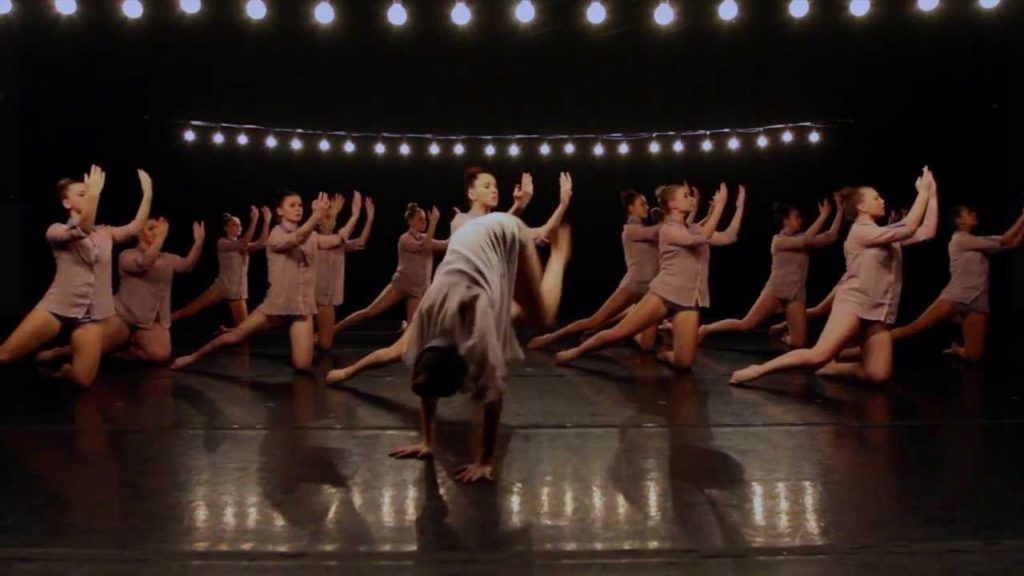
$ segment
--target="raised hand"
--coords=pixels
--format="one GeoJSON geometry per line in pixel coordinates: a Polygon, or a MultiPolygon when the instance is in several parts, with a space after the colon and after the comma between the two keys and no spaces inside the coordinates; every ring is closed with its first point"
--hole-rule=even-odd
{"type": "Polygon", "coordinates": [[[745,205],[746,191],[745,186],[741,184],[738,188],[738,195],[736,200],[736,204],[737,208],[741,208],[745,205]]]}
{"type": "Polygon", "coordinates": [[[169,233],[169,222],[164,218],[160,218],[156,220],[155,235],[159,238],[166,238],[169,233]]]}
{"type": "Polygon", "coordinates": [[[254,206],[254,205],[250,207],[250,221],[254,221],[254,220],[258,219],[260,213],[256,206],[254,206]]]}
{"type": "Polygon", "coordinates": [[[321,191],[311,205],[315,216],[322,218],[329,213],[331,206],[331,202],[327,194],[321,191]]]}
{"type": "Polygon", "coordinates": [[[353,197],[352,208],[353,212],[357,213],[361,211],[363,206],[363,195],[357,190],[353,192],[353,197]]]}
{"type": "Polygon", "coordinates": [[[921,176],[918,177],[915,182],[915,187],[919,193],[927,195],[931,193],[932,189],[933,181],[930,171],[926,165],[922,170],[921,176]]]}
{"type": "MultiPolygon", "coordinates": [[[[98,166],[92,165],[89,172],[84,175],[83,181],[86,185],[88,193],[93,196],[99,196],[103,189],[105,182],[105,172],[98,166]]],[[[143,174],[140,170],[140,175],[143,174]]]]}
{"type": "Polygon", "coordinates": [[[559,179],[560,185],[560,203],[564,204],[568,204],[571,199],[573,191],[573,182],[570,173],[566,172],[562,172],[559,179]]]}
{"type": "Polygon", "coordinates": [[[832,205],[827,198],[819,202],[818,206],[819,210],[819,214],[827,216],[831,213],[832,209],[832,205]]]}
{"type": "Polygon", "coordinates": [[[435,206],[433,206],[430,211],[429,215],[429,219],[431,223],[435,223],[439,220],[440,214],[439,209],[435,206]]]}
{"type": "Polygon", "coordinates": [[[340,213],[343,208],[345,204],[345,199],[343,195],[339,193],[335,193],[331,199],[330,203],[329,214],[331,217],[335,217],[340,213]]]}
{"type": "Polygon", "coordinates": [[[269,222],[270,221],[272,217],[272,213],[269,207],[267,206],[262,206],[261,210],[262,216],[264,220],[269,222]]]}
{"type": "Polygon", "coordinates": [[[368,217],[372,218],[375,213],[375,206],[373,201],[371,197],[366,197],[365,202],[365,207],[368,217]]]}
{"type": "Polygon", "coordinates": [[[843,209],[843,205],[840,192],[836,191],[833,195],[833,199],[837,210],[842,211],[843,209]]]}
{"type": "Polygon", "coordinates": [[[713,195],[712,203],[715,208],[724,206],[727,201],[728,197],[728,192],[726,184],[723,181],[720,185],[714,196],[713,195]]]}
{"type": "Polygon", "coordinates": [[[430,446],[422,443],[412,445],[398,448],[390,451],[388,455],[393,458],[400,459],[425,459],[432,456],[432,450],[430,446]]]}
{"type": "Polygon", "coordinates": [[[145,196],[151,196],[153,191],[152,186],[152,182],[151,178],[148,173],[141,169],[137,171],[144,197],[145,196]]]}
{"type": "MultiPolygon", "coordinates": [[[[193,235],[195,244],[200,244],[204,241],[205,237],[205,222],[197,221],[193,223],[193,235]]],[[[255,207],[252,208],[255,210],[255,207]]]]}
{"type": "Polygon", "coordinates": [[[466,483],[474,483],[482,480],[493,481],[493,470],[491,465],[480,465],[475,463],[463,466],[456,470],[455,480],[466,483]]]}

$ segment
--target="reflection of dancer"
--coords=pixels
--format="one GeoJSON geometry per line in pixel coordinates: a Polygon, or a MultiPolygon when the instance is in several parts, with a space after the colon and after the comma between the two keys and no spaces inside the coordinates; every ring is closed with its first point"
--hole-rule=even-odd
{"type": "MultiPolygon", "coordinates": [[[[700,339],[718,332],[736,331],[745,332],[752,330],[777,312],[784,311],[789,332],[790,344],[795,347],[802,347],[806,341],[807,323],[806,300],[806,284],[811,250],[828,245],[836,241],[842,219],[842,210],[840,205],[829,231],[820,233],[832,209],[831,204],[826,200],[819,204],[819,216],[806,231],[802,231],[803,221],[799,209],[790,205],[775,205],[775,220],[782,230],[773,238],[771,246],[772,258],[771,274],[760,296],[743,319],[727,319],[700,327],[700,339]]],[[[837,206],[839,200],[836,194],[837,206]]]]}
{"type": "MultiPolygon", "coordinates": [[[[120,288],[115,297],[116,314],[102,321],[103,354],[107,354],[117,350],[130,341],[129,355],[140,360],[159,363],[168,361],[171,356],[171,296],[173,275],[192,271],[200,258],[205,232],[204,225],[198,222],[193,224],[194,243],[186,258],[161,251],[169,230],[168,221],[161,219],[148,221],[140,234],[137,247],[123,251],[119,256],[120,288]]],[[[42,361],[71,354],[70,346],[39,354],[42,361]]]]}
{"type": "MultiPolygon", "coordinates": [[[[292,366],[299,370],[308,370],[312,364],[314,341],[312,316],[316,313],[315,294],[315,268],[318,251],[335,247],[345,242],[341,235],[322,235],[314,232],[319,221],[328,215],[332,202],[322,191],[312,205],[312,213],[309,219],[300,225],[303,215],[302,199],[297,193],[287,191],[280,194],[275,207],[281,222],[272,231],[267,241],[268,273],[269,288],[263,303],[235,329],[220,335],[192,354],[177,358],[170,368],[180,369],[190,365],[219,348],[240,344],[255,333],[287,325],[290,332],[292,366]]],[[[361,202],[361,195],[356,191],[353,204],[361,202]]],[[[334,204],[342,202],[341,195],[335,195],[334,204]]]]}
{"type": "Polygon", "coordinates": [[[469,482],[492,478],[492,468],[503,397],[506,389],[507,362],[524,358],[512,327],[511,309],[513,300],[519,303],[528,319],[544,325],[553,322],[561,296],[562,275],[570,253],[571,234],[568,227],[561,227],[554,236],[548,266],[543,270],[529,229],[516,217],[496,213],[469,221],[452,237],[448,251],[409,328],[401,338],[406,362],[413,365],[413,390],[422,400],[422,441],[415,445],[395,450],[391,455],[400,458],[429,456],[433,448],[437,399],[467,390],[483,411],[483,429],[474,463],[460,469],[456,479],[469,482]]]}
{"type": "Polygon", "coordinates": [[[659,191],[659,204],[668,213],[659,233],[659,242],[661,259],[659,275],[651,282],[649,291],[640,301],[618,324],[591,337],[575,348],[558,353],[555,358],[559,364],[570,362],[587,353],[616,343],[657,325],[663,318],[672,318],[673,348],[660,353],[659,357],[673,366],[689,369],[693,365],[696,353],[699,319],[699,307],[709,305],[708,280],[710,253],[709,245],[720,246],[736,243],[744,210],[745,188],[740,185],[734,217],[726,231],[715,231],[727,201],[727,188],[723,182],[713,200],[711,213],[703,225],[687,224],[687,218],[697,207],[691,187],[685,184],[662,187],[659,191]]]}
{"type": "Polygon", "coordinates": [[[847,269],[838,287],[833,308],[822,334],[813,348],[793,350],[763,365],[753,365],[734,373],[730,381],[734,384],[745,382],[775,371],[807,366],[819,366],[837,357],[843,345],[855,336],[862,335],[862,360],[856,363],[831,364],[820,371],[819,375],[855,377],[873,382],[882,382],[890,379],[892,368],[892,341],[890,328],[896,317],[902,283],[902,246],[934,238],[938,220],[936,186],[932,174],[926,167],[917,181],[917,198],[906,219],[894,225],[880,227],[874,222],[885,215],[885,202],[874,188],[866,187],[845,188],[841,193],[844,212],[856,220],[844,244],[847,269]]]}
{"type": "MultiPolygon", "coordinates": [[[[335,248],[323,250],[317,259],[316,284],[318,347],[322,350],[330,350],[333,344],[335,317],[335,307],[342,305],[344,298],[345,266],[345,253],[363,250],[371,232],[375,213],[374,205],[372,199],[366,197],[365,202],[367,217],[360,236],[354,240],[349,240],[360,215],[355,205],[349,220],[339,233],[347,241],[335,248]]],[[[337,213],[334,204],[328,217],[321,221],[318,228],[319,233],[327,235],[332,233],[337,223],[337,213]]]]}
{"type": "Polygon", "coordinates": [[[984,352],[989,310],[988,286],[989,276],[988,255],[1018,247],[1024,240],[1024,212],[1002,236],[974,236],[973,231],[978,225],[977,213],[966,206],[956,206],[954,210],[956,230],[951,239],[948,248],[950,260],[950,282],[932,305],[918,318],[910,324],[892,330],[892,339],[897,340],[911,336],[958,315],[962,316],[963,346],[955,343],[945,353],[976,362],[980,360],[984,352]]]}
{"type": "Polygon", "coordinates": [[[173,313],[172,320],[178,322],[222,301],[226,303],[236,326],[248,316],[247,304],[248,268],[250,254],[262,250],[265,246],[270,229],[271,211],[267,206],[262,207],[263,227],[260,237],[257,241],[253,241],[259,219],[260,211],[253,205],[250,210],[250,221],[245,233],[241,236],[242,226],[240,219],[230,214],[223,214],[224,228],[224,236],[218,240],[217,247],[219,274],[213,285],[185,307],[173,313]]]}
{"type": "Polygon", "coordinates": [[[102,350],[100,321],[115,314],[111,264],[113,244],[124,242],[137,235],[148,217],[152,198],[152,183],[149,175],[142,170],[138,171],[143,197],[134,220],[126,226],[116,227],[95,225],[95,217],[106,174],[98,167],[93,166],[81,183],[67,179],[59,181],[58,188],[62,203],[69,213],[67,224],[52,224],[45,234],[56,259],[56,273],[53,283],[43,298],[0,347],[0,364],[9,364],[27,356],[60,334],[63,329],[70,331],[71,347],[71,362],[60,369],[57,375],[83,387],[90,386],[98,371],[102,350]]]}
{"type": "Polygon", "coordinates": [[[406,207],[405,216],[409,230],[398,239],[398,267],[391,281],[369,306],[351,314],[336,324],[334,328],[335,332],[341,331],[380,315],[404,300],[406,306],[406,321],[410,320],[431,281],[435,253],[444,251],[447,247],[447,241],[435,240],[435,234],[440,214],[436,207],[432,208],[428,224],[427,213],[413,202],[406,207]]]}
{"type": "MultiPolygon", "coordinates": [[[[621,193],[622,203],[627,215],[627,223],[623,226],[622,241],[627,270],[620,284],[608,299],[592,316],[572,323],[554,332],[536,337],[529,342],[529,349],[536,350],[549,346],[559,339],[569,335],[602,327],[639,300],[646,294],[651,280],[657,275],[659,267],[658,240],[660,224],[648,225],[643,224],[649,215],[648,201],[642,194],[628,188],[621,193]]],[[[656,326],[644,331],[641,345],[646,349],[653,348],[656,335],[656,326]]]]}

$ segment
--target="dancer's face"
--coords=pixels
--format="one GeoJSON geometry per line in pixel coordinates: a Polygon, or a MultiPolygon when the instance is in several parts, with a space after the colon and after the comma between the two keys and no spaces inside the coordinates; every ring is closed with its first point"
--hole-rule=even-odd
{"type": "Polygon", "coordinates": [[[427,221],[425,213],[423,210],[417,210],[415,214],[408,220],[410,230],[421,232],[425,232],[427,229],[427,221]]]}
{"type": "Polygon", "coordinates": [[[156,237],[156,232],[158,225],[158,220],[154,219],[150,219],[145,224],[139,235],[139,244],[146,246],[152,245],[156,237]]]}
{"type": "Polygon", "coordinates": [[[670,208],[686,213],[690,213],[696,209],[696,199],[693,195],[689,186],[684,185],[677,187],[670,204],[670,208]]]}
{"type": "Polygon", "coordinates": [[[276,210],[278,216],[284,221],[295,224],[301,221],[303,216],[303,206],[301,196],[297,195],[290,195],[284,198],[276,210]]]}
{"type": "Polygon", "coordinates": [[[860,194],[860,201],[858,204],[858,212],[865,213],[875,220],[879,219],[885,216],[885,201],[874,188],[862,188],[860,194]]]}
{"type": "Polygon", "coordinates": [[[228,238],[235,239],[239,237],[241,233],[241,223],[239,219],[232,217],[226,222],[224,227],[225,233],[228,238]]]}
{"type": "Polygon", "coordinates": [[[961,208],[958,213],[956,220],[956,224],[958,228],[970,230],[978,226],[979,222],[978,217],[976,212],[968,208],[961,208]]]}
{"type": "Polygon", "coordinates": [[[496,208],[499,200],[499,193],[495,179],[492,174],[484,173],[480,173],[476,178],[473,184],[466,192],[471,203],[478,203],[490,209],[496,208]]]}
{"type": "Polygon", "coordinates": [[[803,221],[802,216],[799,210],[793,209],[795,210],[790,210],[789,214],[783,222],[784,229],[788,232],[794,233],[803,230],[803,221]]]}
{"type": "Polygon", "coordinates": [[[87,191],[86,184],[79,182],[75,182],[67,187],[62,200],[63,206],[70,211],[80,213],[84,211],[86,202],[85,199],[87,191]]]}
{"type": "Polygon", "coordinates": [[[647,200],[644,196],[640,195],[633,202],[629,207],[629,217],[640,219],[642,220],[647,218],[649,214],[649,206],[647,200]]]}

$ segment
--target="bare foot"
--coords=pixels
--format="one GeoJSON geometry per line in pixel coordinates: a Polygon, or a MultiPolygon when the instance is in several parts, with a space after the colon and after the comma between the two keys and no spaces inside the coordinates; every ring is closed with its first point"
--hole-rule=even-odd
{"type": "Polygon", "coordinates": [[[399,334],[404,333],[408,328],[408,322],[403,320],[400,326],[399,334]]]}
{"type": "Polygon", "coordinates": [[[551,345],[554,339],[551,335],[544,335],[533,338],[529,341],[528,346],[528,350],[539,350],[551,345]]]}
{"type": "Polygon", "coordinates": [[[169,367],[172,370],[179,370],[187,367],[194,363],[195,361],[191,355],[187,355],[178,358],[174,360],[169,367]]]}
{"type": "Polygon", "coordinates": [[[943,355],[955,357],[961,357],[962,348],[960,345],[953,341],[948,349],[943,351],[943,355]]]}
{"type": "Polygon", "coordinates": [[[324,382],[329,385],[346,381],[352,378],[353,372],[350,367],[328,371],[324,382]]]}
{"type": "Polygon", "coordinates": [[[670,332],[672,331],[672,326],[671,321],[666,319],[662,321],[658,328],[659,331],[670,332]]]}
{"type": "Polygon", "coordinates": [[[758,365],[752,365],[741,370],[734,372],[731,377],[729,383],[733,385],[747,382],[755,379],[761,377],[760,366],[758,365]]]}
{"type": "Polygon", "coordinates": [[[555,355],[554,360],[556,364],[561,365],[568,363],[574,360],[578,357],[578,354],[574,353],[574,349],[559,352],[555,355]]]}

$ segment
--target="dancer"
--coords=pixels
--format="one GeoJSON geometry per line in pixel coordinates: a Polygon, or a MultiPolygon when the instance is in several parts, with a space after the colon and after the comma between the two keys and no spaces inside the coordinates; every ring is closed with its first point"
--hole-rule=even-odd
{"type": "MultiPolygon", "coordinates": [[[[168,222],[161,218],[148,221],[140,233],[137,247],[123,251],[119,256],[120,289],[114,297],[116,314],[101,321],[103,355],[119,350],[130,341],[128,355],[136,359],[156,363],[166,363],[171,358],[171,313],[170,309],[173,275],[191,272],[199,261],[205,236],[205,226],[199,222],[193,223],[193,245],[186,258],[161,251],[170,229],[168,222]]],[[[39,361],[47,361],[72,354],[72,347],[64,347],[40,353],[39,361]]]]}
{"type": "MultiPolygon", "coordinates": [[[[621,193],[621,201],[627,217],[621,237],[627,270],[624,277],[614,292],[592,316],[572,323],[554,332],[533,338],[527,346],[532,350],[539,350],[566,336],[599,328],[605,325],[638,301],[646,294],[651,280],[657,275],[659,266],[658,240],[660,224],[648,225],[643,224],[650,214],[646,196],[628,188],[621,193]]],[[[641,333],[639,343],[644,350],[653,349],[658,328],[652,327],[641,333]]]]}
{"type": "Polygon", "coordinates": [[[134,220],[127,225],[118,227],[95,225],[95,218],[106,175],[100,167],[93,165],[82,181],[61,180],[57,186],[62,204],[69,214],[67,223],[53,223],[45,233],[56,260],[56,273],[53,283],[43,298],[0,347],[0,364],[10,364],[25,357],[56,337],[64,330],[70,331],[71,361],[60,368],[56,375],[82,387],[90,387],[99,369],[101,353],[101,321],[116,313],[112,291],[111,262],[113,245],[125,242],[136,235],[148,218],[152,199],[152,181],[146,172],[138,170],[143,196],[134,220]]]}
{"type": "MultiPolygon", "coordinates": [[[[316,282],[317,320],[318,338],[317,347],[325,352],[333,347],[335,319],[335,308],[344,302],[345,253],[363,250],[370,236],[375,214],[375,209],[372,199],[367,197],[364,201],[367,217],[360,236],[354,240],[348,240],[359,218],[359,213],[353,210],[349,220],[340,233],[346,240],[342,245],[322,252],[317,259],[316,282]]],[[[320,222],[318,229],[321,234],[331,234],[337,222],[337,214],[332,214],[320,222]]]]}
{"type": "Polygon", "coordinates": [[[989,311],[988,285],[989,277],[988,255],[1019,247],[1024,241],[1024,212],[1020,215],[1012,226],[1001,236],[974,236],[973,231],[978,225],[977,212],[963,205],[953,208],[956,230],[952,236],[948,248],[950,260],[950,281],[934,303],[910,324],[892,329],[892,340],[898,340],[909,337],[934,326],[941,322],[958,316],[962,318],[963,345],[954,342],[944,353],[973,362],[980,361],[984,352],[989,311]]]}
{"type": "MultiPolygon", "coordinates": [[[[318,250],[335,248],[345,242],[340,234],[322,235],[314,231],[320,221],[328,215],[332,205],[344,202],[340,194],[335,195],[333,201],[322,191],[312,203],[312,215],[300,225],[304,211],[301,197],[297,192],[286,191],[279,194],[275,207],[280,222],[270,233],[267,243],[269,289],[263,303],[233,330],[220,335],[192,354],[177,358],[171,366],[172,370],[185,368],[219,348],[242,343],[255,333],[287,325],[290,332],[292,366],[297,370],[309,370],[312,363],[314,345],[313,316],[316,312],[315,295],[315,273],[318,250]]],[[[352,206],[361,204],[361,194],[355,192],[352,206]]]]}
{"type": "Polygon", "coordinates": [[[349,315],[334,326],[334,331],[339,332],[383,313],[404,300],[406,307],[406,322],[410,321],[424,293],[431,282],[434,262],[434,254],[446,250],[448,242],[434,239],[440,215],[436,208],[432,209],[428,222],[426,213],[414,202],[406,207],[405,217],[409,230],[398,239],[398,267],[391,281],[370,305],[349,315]]]}
{"type": "MultiPolygon", "coordinates": [[[[453,236],[462,225],[488,214],[498,201],[498,192],[493,175],[476,168],[470,168],[466,174],[466,190],[472,206],[469,212],[463,213],[456,210],[456,215],[452,222],[453,236]]],[[[327,384],[334,384],[346,381],[366,370],[399,362],[405,349],[405,339],[401,338],[390,346],[373,351],[350,366],[330,371],[326,379],[327,384]]],[[[570,173],[560,173],[560,205],[542,227],[528,229],[535,243],[543,243],[554,227],[559,227],[573,195],[572,180],[570,173]]],[[[533,195],[532,177],[528,174],[524,174],[520,185],[517,185],[514,195],[515,201],[513,208],[517,213],[521,213],[533,195]]],[[[518,306],[514,301],[512,307],[512,321],[516,321],[522,316],[518,306]]]]}
{"type": "Polygon", "coordinates": [[[771,316],[781,311],[785,313],[790,345],[799,348],[805,345],[807,333],[806,284],[811,250],[830,245],[836,241],[842,221],[842,207],[837,193],[835,199],[837,206],[836,214],[828,231],[820,233],[832,209],[831,203],[826,199],[819,204],[819,217],[803,232],[803,220],[798,208],[785,204],[777,204],[774,208],[776,225],[782,229],[773,237],[771,246],[772,258],[771,274],[761,294],[743,319],[727,319],[699,327],[699,337],[701,341],[709,334],[731,331],[747,332],[754,329],[771,316]]]}
{"type": "Polygon", "coordinates": [[[230,214],[223,214],[224,228],[224,236],[218,240],[217,251],[219,274],[213,285],[188,305],[172,314],[172,321],[177,322],[194,315],[223,300],[227,305],[235,326],[239,324],[248,316],[247,301],[247,279],[249,259],[250,255],[264,248],[269,234],[272,214],[267,206],[262,207],[263,225],[259,240],[253,241],[261,212],[253,205],[250,210],[250,220],[244,235],[241,235],[242,227],[240,219],[230,214]]]}
{"type": "Polygon", "coordinates": [[[709,245],[718,246],[731,244],[737,241],[745,205],[745,188],[740,185],[733,218],[725,232],[717,232],[716,229],[725,207],[728,193],[724,182],[713,198],[711,214],[701,226],[686,224],[687,216],[697,208],[690,186],[685,184],[662,187],[659,192],[659,203],[667,215],[659,233],[659,246],[661,258],[660,271],[651,284],[648,292],[625,318],[613,327],[599,332],[575,348],[558,353],[554,359],[560,364],[570,362],[589,352],[613,344],[658,324],[663,318],[671,317],[673,329],[673,348],[659,353],[659,358],[673,366],[685,369],[691,368],[695,359],[700,306],[709,306],[708,281],[710,252],[709,245]]]}
{"type": "Polygon", "coordinates": [[[938,221],[936,185],[932,174],[926,166],[916,182],[917,197],[905,220],[885,227],[878,226],[875,221],[885,216],[885,202],[873,187],[850,187],[840,192],[845,214],[855,220],[844,244],[847,270],[839,284],[830,316],[814,348],[793,350],[762,365],[753,365],[733,373],[730,383],[739,384],[779,370],[808,366],[821,366],[835,359],[848,341],[860,334],[862,353],[861,361],[854,363],[831,363],[818,372],[824,376],[848,376],[875,383],[887,381],[892,373],[892,342],[891,325],[895,320],[902,284],[902,246],[921,242],[934,237],[938,221]]]}
{"type": "Polygon", "coordinates": [[[469,393],[482,414],[482,430],[475,442],[475,462],[459,468],[454,479],[464,482],[493,480],[493,461],[504,396],[507,389],[507,361],[522,360],[523,355],[512,327],[511,312],[513,299],[520,303],[526,318],[539,325],[547,325],[554,321],[561,296],[562,278],[571,250],[571,234],[567,226],[561,226],[552,238],[551,256],[543,269],[530,231],[519,219],[507,214],[494,213],[466,223],[452,238],[449,250],[409,329],[403,336],[404,360],[413,367],[412,389],[421,399],[422,438],[419,443],[389,452],[394,458],[426,458],[432,454],[438,399],[463,391],[469,393]]]}

